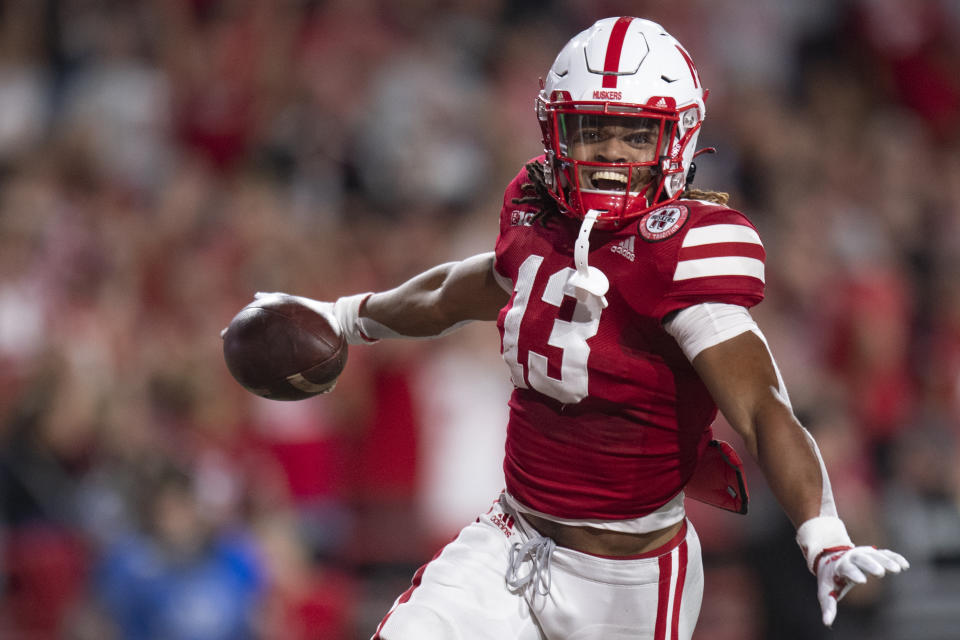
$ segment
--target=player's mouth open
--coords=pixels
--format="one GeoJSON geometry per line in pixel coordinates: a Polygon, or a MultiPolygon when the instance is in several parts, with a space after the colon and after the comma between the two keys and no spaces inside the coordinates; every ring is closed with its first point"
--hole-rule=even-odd
{"type": "MultiPolygon", "coordinates": [[[[619,172],[607,170],[593,171],[589,176],[589,181],[592,188],[605,191],[624,191],[628,181],[627,175],[619,172]]],[[[637,191],[642,185],[638,184],[639,180],[634,180],[634,184],[630,186],[632,190],[637,191]]]]}

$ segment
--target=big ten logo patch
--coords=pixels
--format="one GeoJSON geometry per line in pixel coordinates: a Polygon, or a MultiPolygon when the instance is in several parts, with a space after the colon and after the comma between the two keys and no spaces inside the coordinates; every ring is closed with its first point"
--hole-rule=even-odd
{"type": "Polygon", "coordinates": [[[638,224],[638,233],[646,240],[652,242],[665,239],[673,235],[682,228],[688,217],[688,209],[682,205],[668,205],[645,215],[638,224]]]}
{"type": "Polygon", "coordinates": [[[530,211],[514,210],[511,214],[511,226],[531,226],[537,213],[536,211],[530,211]]]}

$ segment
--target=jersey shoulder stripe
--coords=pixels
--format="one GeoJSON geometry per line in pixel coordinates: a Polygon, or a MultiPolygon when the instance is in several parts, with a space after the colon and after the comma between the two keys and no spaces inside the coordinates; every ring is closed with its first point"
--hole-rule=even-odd
{"type": "Polygon", "coordinates": [[[754,278],[764,282],[765,271],[764,267],[765,253],[758,233],[742,215],[729,209],[710,211],[705,213],[692,228],[688,229],[682,240],[673,277],[674,282],[700,278],[742,276],[754,278]]]}
{"type": "Polygon", "coordinates": [[[731,276],[745,276],[752,277],[764,282],[764,262],[758,259],[742,256],[728,255],[715,257],[683,260],[678,261],[673,280],[677,281],[708,277],[731,276]]]}
{"type": "Polygon", "coordinates": [[[763,261],[767,257],[762,245],[742,243],[716,243],[695,246],[686,248],[681,248],[678,256],[678,260],[688,260],[736,255],[752,258],[763,261]]]}
{"type": "Polygon", "coordinates": [[[710,244],[729,243],[744,243],[762,245],[759,235],[753,228],[742,224],[721,223],[691,228],[686,235],[681,246],[685,248],[710,244]]]}
{"type": "Polygon", "coordinates": [[[718,302],[751,307],[763,300],[766,276],[765,269],[766,254],[758,231],[742,213],[721,205],[685,200],[684,205],[690,208],[689,225],[677,235],[672,256],[673,262],[663,272],[666,292],[654,311],[657,317],[662,318],[672,311],[703,302],[718,302]]]}

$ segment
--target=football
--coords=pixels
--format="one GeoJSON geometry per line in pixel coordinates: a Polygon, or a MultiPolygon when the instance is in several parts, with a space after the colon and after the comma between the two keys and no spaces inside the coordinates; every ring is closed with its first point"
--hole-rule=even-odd
{"type": "Polygon", "coordinates": [[[346,364],[348,349],[347,342],[333,319],[308,306],[293,296],[281,294],[269,294],[255,300],[240,311],[222,333],[223,349],[226,365],[233,377],[245,388],[256,395],[275,400],[300,400],[330,391],[346,364]]]}

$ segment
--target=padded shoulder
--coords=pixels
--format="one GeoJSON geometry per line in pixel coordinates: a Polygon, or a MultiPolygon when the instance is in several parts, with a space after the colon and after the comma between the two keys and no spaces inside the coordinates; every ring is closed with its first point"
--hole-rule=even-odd
{"type": "Polygon", "coordinates": [[[728,207],[696,200],[682,200],[677,203],[689,210],[689,220],[674,238],[675,259],[669,290],[658,308],[658,314],[661,318],[672,311],[703,302],[719,302],[751,307],[763,300],[765,281],[765,252],[758,231],[745,215],[728,207]]]}

